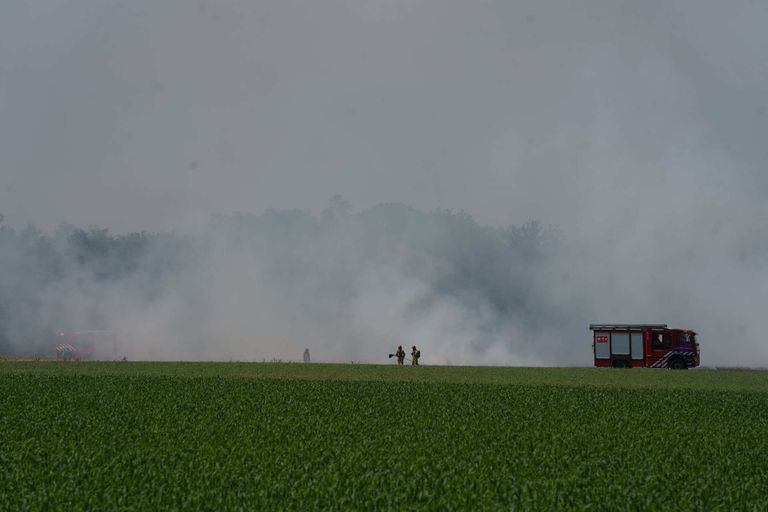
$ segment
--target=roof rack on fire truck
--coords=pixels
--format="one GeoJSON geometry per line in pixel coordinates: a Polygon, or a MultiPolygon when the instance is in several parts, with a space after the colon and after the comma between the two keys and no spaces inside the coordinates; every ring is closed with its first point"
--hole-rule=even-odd
{"type": "Polygon", "coordinates": [[[590,330],[602,330],[606,329],[611,330],[626,330],[631,329],[654,328],[665,329],[668,327],[667,324],[590,324],[590,330]]]}

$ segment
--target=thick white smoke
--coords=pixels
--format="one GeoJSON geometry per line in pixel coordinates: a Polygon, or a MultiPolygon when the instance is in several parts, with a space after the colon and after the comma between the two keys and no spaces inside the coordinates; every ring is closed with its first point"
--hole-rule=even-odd
{"type": "MultiPolygon", "coordinates": [[[[704,364],[767,365],[768,354],[762,335],[768,264],[768,144],[767,3],[750,0],[588,1],[467,2],[460,0],[206,2],[202,0],[66,1],[0,3],[0,211],[16,229],[29,222],[51,229],[64,219],[80,226],[101,225],[118,233],[163,230],[194,234],[188,243],[152,236],[142,262],[91,251],[83,263],[67,252],[66,237],[54,236],[34,247],[5,232],[0,273],[2,347],[33,351],[51,329],[111,327],[123,333],[129,358],[296,359],[308,345],[315,359],[376,361],[395,344],[424,344],[425,361],[512,364],[589,364],[589,321],[665,322],[700,330],[704,364]],[[270,207],[314,211],[316,226],[272,225],[268,232],[232,234],[204,227],[212,213],[236,211],[261,212],[270,207]],[[563,240],[528,257],[524,250],[499,249],[480,233],[532,218],[562,229],[563,240]],[[480,222],[472,229],[428,226],[416,215],[403,221],[388,216],[381,231],[362,221],[380,215],[370,206],[390,201],[409,203],[423,212],[462,207],[480,222]],[[331,229],[320,214],[326,198],[339,192],[364,210],[331,229]]],[[[122,241],[116,253],[129,254],[133,244],[122,241]]]]}

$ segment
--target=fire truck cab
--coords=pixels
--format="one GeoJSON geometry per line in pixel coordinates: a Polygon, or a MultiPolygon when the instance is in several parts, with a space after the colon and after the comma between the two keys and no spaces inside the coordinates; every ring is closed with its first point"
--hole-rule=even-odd
{"type": "Polygon", "coordinates": [[[54,355],[56,359],[71,360],[91,360],[95,359],[102,360],[109,360],[117,358],[117,336],[113,331],[99,330],[86,330],[66,333],[59,333],[54,348],[54,355]]]}
{"type": "Polygon", "coordinates": [[[665,324],[590,324],[589,328],[593,333],[593,344],[594,366],[599,367],[628,368],[635,367],[644,367],[682,369],[697,367],[700,363],[700,353],[695,331],[670,328],[665,324]]]}

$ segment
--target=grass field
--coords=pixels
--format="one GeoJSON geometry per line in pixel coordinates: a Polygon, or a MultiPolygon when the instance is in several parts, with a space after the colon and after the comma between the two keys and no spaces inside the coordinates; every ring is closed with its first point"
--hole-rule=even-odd
{"type": "Polygon", "coordinates": [[[704,371],[427,367],[354,365],[199,363],[75,363],[0,361],[0,507],[6,510],[75,509],[342,510],[404,509],[461,510],[558,509],[593,510],[768,510],[768,373],[753,371],[704,371]]]}

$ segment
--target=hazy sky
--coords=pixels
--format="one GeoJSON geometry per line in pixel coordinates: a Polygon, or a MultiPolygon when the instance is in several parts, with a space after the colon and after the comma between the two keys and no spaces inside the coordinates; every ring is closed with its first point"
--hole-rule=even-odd
{"type": "Polygon", "coordinates": [[[666,223],[703,204],[722,213],[745,202],[759,206],[768,197],[768,30],[768,1],[560,1],[338,0],[316,1],[266,0],[134,0],[130,2],[99,0],[4,0],[0,6],[0,211],[13,226],[32,222],[49,228],[64,220],[80,225],[98,224],[116,230],[184,228],[206,220],[209,213],[295,207],[318,211],[338,192],[359,208],[397,200],[425,209],[462,208],[483,222],[502,224],[536,218],[574,232],[666,223]],[[652,204],[655,215],[637,221],[638,210],[652,204]]]}
{"type": "MultiPolygon", "coordinates": [[[[574,326],[594,321],[648,321],[695,326],[709,342],[710,363],[766,365],[763,319],[768,287],[768,1],[586,0],[582,1],[322,0],[131,0],[5,0],[0,3],[0,212],[13,227],[31,222],[50,229],[61,222],[108,227],[114,231],[188,229],[205,224],[211,213],[289,208],[319,211],[338,193],[361,209],[383,202],[403,202],[421,210],[464,209],[482,223],[501,225],[535,219],[561,228],[570,242],[568,251],[541,285],[552,301],[595,316],[574,318],[574,326]]],[[[561,343],[572,343],[573,332],[559,332],[561,343]]]]}

